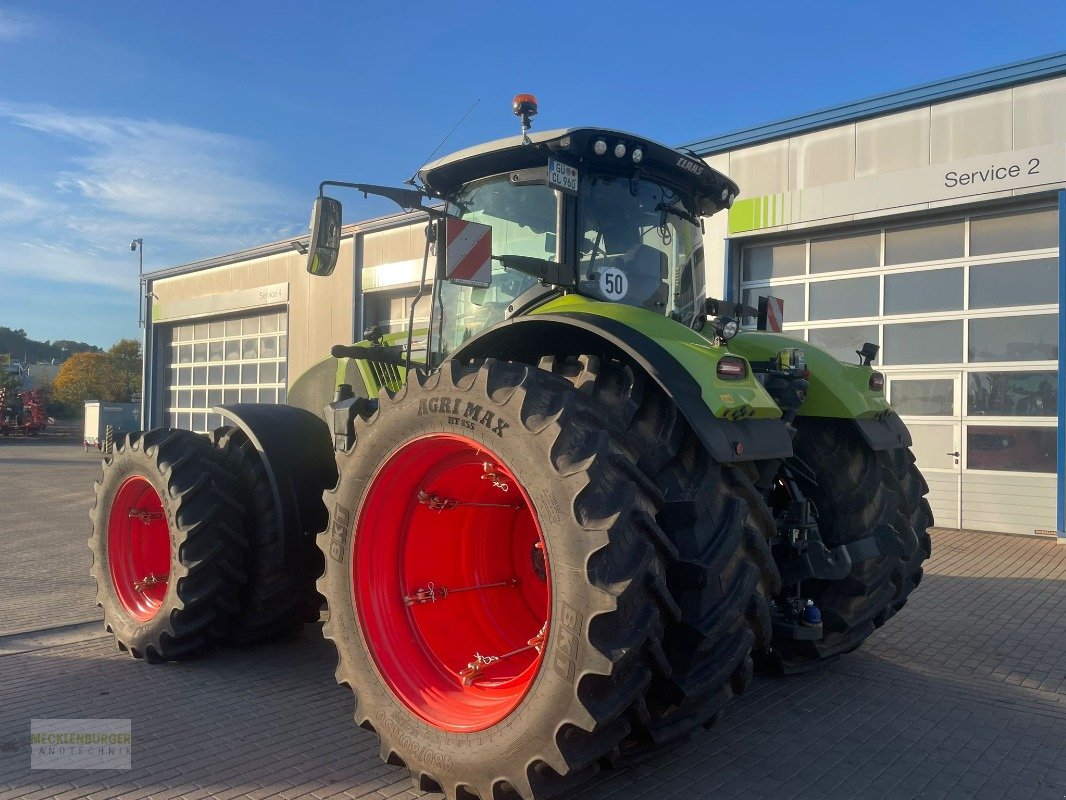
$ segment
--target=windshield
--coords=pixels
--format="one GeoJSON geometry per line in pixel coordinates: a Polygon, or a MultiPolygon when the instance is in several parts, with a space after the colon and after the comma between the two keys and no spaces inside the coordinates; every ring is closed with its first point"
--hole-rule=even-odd
{"type": "Polygon", "coordinates": [[[703,279],[703,253],[701,229],[696,218],[683,204],[680,196],[669,188],[649,180],[605,177],[590,177],[583,182],[579,197],[579,291],[590,297],[642,307],[690,324],[694,318],[701,300],[703,279]]]}
{"type": "MultiPolygon", "coordinates": [[[[508,174],[466,187],[449,202],[449,213],[460,218],[492,226],[492,255],[519,255],[554,260],[556,255],[556,224],[557,204],[555,192],[544,184],[514,185],[508,174]]],[[[441,360],[481,330],[503,320],[508,307],[514,299],[538,282],[538,278],[503,268],[498,262],[493,262],[491,287],[480,289],[439,281],[439,294],[434,304],[432,325],[434,350],[441,360]]]]}

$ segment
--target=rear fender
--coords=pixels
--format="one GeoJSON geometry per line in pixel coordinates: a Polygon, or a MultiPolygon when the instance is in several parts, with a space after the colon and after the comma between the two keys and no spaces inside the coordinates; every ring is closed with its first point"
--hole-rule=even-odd
{"type": "MultiPolygon", "coordinates": [[[[791,439],[781,419],[737,415],[737,420],[716,416],[699,382],[679,360],[656,341],[635,328],[620,321],[590,313],[563,313],[517,317],[498,324],[466,342],[450,356],[462,362],[474,358],[507,358],[534,364],[545,354],[564,356],[588,353],[616,357],[640,369],[674,399],[678,408],[716,461],[726,463],[788,457],[792,455],[791,439]]],[[[752,404],[762,400],[773,403],[753,380],[752,404]]],[[[716,360],[699,360],[699,367],[714,373],[716,360]]],[[[722,388],[737,393],[737,389],[725,384],[722,388]]]]}
{"type": "Polygon", "coordinates": [[[338,475],[328,426],[321,418],[304,409],[283,405],[255,404],[237,404],[213,408],[214,412],[219,413],[245,433],[258,452],[266,470],[284,542],[273,552],[284,553],[284,563],[278,567],[300,563],[302,550],[299,545],[302,536],[314,534],[326,526],[322,501],[323,491],[336,485],[338,475]]]}

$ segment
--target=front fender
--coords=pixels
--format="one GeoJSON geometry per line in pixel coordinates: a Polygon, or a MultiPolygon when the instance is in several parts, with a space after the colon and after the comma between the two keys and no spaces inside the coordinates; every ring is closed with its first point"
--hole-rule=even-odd
{"type": "Polygon", "coordinates": [[[784,348],[799,348],[803,350],[810,375],[808,397],[797,413],[802,417],[850,419],[873,450],[878,451],[911,446],[910,432],[891,407],[883,393],[870,390],[869,385],[872,367],[852,364],[845,364],[815,345],[783,335],[760,331],[744,331],[729,342],[729,351],[746,357],[749,361],[768,361],[784,348]]]}
{"type": "Polygon", "coordinates": [[[303,409],[285,405],[255,404],[233,404],[212,409],[244,432],[259,454],[267,474],[283,540],[273,551],[283,556],[278,568],[299,563],[302,557],[299,543],[302,536],[315,533],[325,527],[326,521],[323,517],[322,495],[325,490],[336,485],[338,475],[328,426],[320,417],[303,409]]]}

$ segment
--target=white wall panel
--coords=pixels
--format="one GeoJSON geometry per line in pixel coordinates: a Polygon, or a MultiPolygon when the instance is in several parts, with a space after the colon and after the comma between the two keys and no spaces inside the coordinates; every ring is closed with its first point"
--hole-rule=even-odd
{"type": "Polygon", "coordinates": [[[1031,533],[1035,530],[1054,530],[1056,525],[1056,479],[1054,475],[1039,476],[967,471],[963,473],[962,527],[980,530],[1019,533],[1031,533]]]}
{"type": "Polygon", "coordinates": [[[790,189],[803,189],[851,180],[855,177],[855,125],[847,125],[800,136],[790,139],[790,189]]]}
{"type": "Polygon", "coordinates": [[[927,166],[929,162],[929,139],[930,113],[927,107],[857,123],[855,127],[855,177],[865,177],[905,169],[927,166]]]}
{"type": "Polygon", "coordinates": [[[730,154],[727,174],[740,186],[740,197],[748,198],[787,191],[789,187],[789,142],[785,140],[739,150],[730,154]]]}
{"type": "Polygon", "coordinates": [[[1013,91],[1013,102],[1014,145],[1017,149],[1066,142],[1066,76],[1053,80],[1017,87],[1013,91]]]}
{"type": "Polygon", "coordinates": [[[929,491],[927,498],[933,512],[935,525],[942,527],[956,528],[958,518],[958,477],[953,474],[926,472],[924,476],[929,486],[929,491]]]}
{"type": "Polygon", "coordinates": [[[939,104],[931,106],[930,135],[930,163],[937,164],[994,153],[999,153],[1011,150],[1013,146],[1012,91],[1008,89],[987,94],[939,104]]]}

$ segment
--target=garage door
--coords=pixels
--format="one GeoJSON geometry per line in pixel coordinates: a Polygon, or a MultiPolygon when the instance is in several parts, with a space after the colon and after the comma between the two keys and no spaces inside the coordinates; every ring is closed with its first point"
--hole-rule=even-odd
{"type": "Polygon", "coordinates": [[[165,425],[205,433],[223,424],[221,417],[209,410],[215,406],[240,402],[284,403],[286,396],[287,366],[287,313],[283,310],[176,323],[167,330],[161,362],[163,393],[163,419],[165,425]]]}

